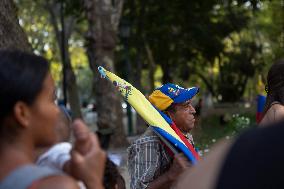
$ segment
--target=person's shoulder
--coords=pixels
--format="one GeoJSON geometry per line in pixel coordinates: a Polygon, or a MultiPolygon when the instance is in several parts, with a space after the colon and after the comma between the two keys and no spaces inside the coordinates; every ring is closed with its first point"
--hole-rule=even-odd
{"type": "Polygon", "coordinates": [[[274,103],[268,111],[276,111],[280,113],[284,114],[284,106],[283,105],[279,103],[275,103],[275,105],[274,103]]]}
{"type": "Polygon", "coordinates": [[[134,152],[134,151],[142,153],[143,150],[140,149],[153,149],[160,148],[162,145],[160,138],[157,136],[151,128],[148,128],[144,133],[143,135],[142,135],[131,144],[127,149],[128,153],[134,152]]]}
{"type": "Polygon", "coordinates": [[[65,175],[53,175],[55,176],[50,176],[39,180],[34,183],[33,184],[29,189],[51,189],[49,188],[56,189],[60,189],[64,188],[73,189],[79,189],[79,186],[77,182],[69,176],[65,175]]]}
{"type": "Polygon", "coordinates": [[[284,106],[282,104],[278,103],[273,103],[269,109],[268,109],[259,125],[262,126],[269,125],[284,119],[284,106]]]}
{"type": "Polygon", "coordinates": [[[145,131],[143,135],[141,135],[138,139],[134,141],[132,145],[141,145],[149,143],[160,143],[160,140],[158,136],[154,132],[152,129],[153,128],[148,127],[146,131],[145,131]]]}
{"type": "Polygon", "coordinates": [[[74,189],[79,187],[77,187],[77,183],[75,180],[61,172],[55,170],[47,167],[41,167],[31,164],[24,164],[11,171],[7,177],[3,180],[1,182],[1,187],[6,188],[24,188],[35,189],[42,188],[40,189],[51,188],[55,188],[53,189],[62,188],[67,188],[74,189]]]}
{"type": "Polygon", "coordinates": [[[276,103],[278,104],[273,104],[269,109],[267,113],[268,115],[268,116],[272,117],[276,120],[279,120],[284,119],[284,106],[282,104],[276,103]]]}

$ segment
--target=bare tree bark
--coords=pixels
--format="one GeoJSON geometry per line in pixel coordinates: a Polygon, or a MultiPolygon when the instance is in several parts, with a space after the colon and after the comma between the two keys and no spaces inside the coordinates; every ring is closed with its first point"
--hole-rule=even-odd
{"type": "Polygon", "coordinates": [[[76,81],[76,76],[71,65],[70,53],[68,49],[69,49],[68,42],[71,36],[75,23],[75,18],[71,16],[65,17],[64,16],[60,9],[62,5],[53,1],[46,1],[45,6],[50,15],[51,24],[52,24],[60,51],[60,53],[62,61],[63,69],[65,69],[66,84],[67,90],[67,96],[69,100],[70,106],[73,114],[72,115],[73,118],[82,118],[80,102],[78,93],[78,89],[76,81]],[[59,17],[63,16],[64,21],[63,19],[64,24],[59,22],[61,22],[59,17]],[[61,25],[61,29],[59,29],[58,25],[61,25]],[[64,40],[63,38],[62,40],[63,36],[64,34],[64,40]]]}
{"type": "Polygon", "coordinates": [[[101,79],[97,70],[97,66],[102,66],[111,71],[114,72],[114,52],[116,44],[116,38],[123,1],[121,0],[112,1],[108,0],[85,0],[85,8],[89,26],[87,35],[86,37],[87,53],[89,59],[89,63],[94,75],[93,85],[94,87],[98,118],[97,124],[100,132],[103,134],[113,133],[110,144],[114,147],[125,145],[127,142],[123,129],[123,125],[122,120],[123,116],[120,97],[116,90],[108,81],[101,79]]]}
{"type": "MultiPolygon", "coordinates": [[[[144,29],[145,15],[145,6],[147,2],[142,0],[141,5],[142,6],[137,6],[137,5],[134,1],[130,1],[131,5],[131,13],[129,17],[130,23],[134,25],[136,24],[136,35],[134,36],[140,36],[138,37],[134,37],[133,41],[134,41],[138,44],[144,44],[145,38],[143,34],[144,29]],[[138,13],[138,19],[135,19],[137,16],[138,13]]],[[[145,49],[143,45],[139,45],[138,47],[137,45],[137,54],[135,58],[133,69],[133,85],[143,93],[145,93],[144,89],[142,87],[141,76],[142,78],[143,58],[145,53],[145,49]]],[[[138,114],[136,114],[136,134],[140,134],[144,132],[147,128],[147,125],[143,118],[138,114]]],[[[132,34],[129,35],[132,36],[132,34]]]]}
{"type": "Polygon", "coordinates": [[[145,42],[145,47],[149,63],[149,72],[150,84],[151,88],[150,91],[153,91],[155,87],[154,86],[154,74],[156,67],[156,66],[153,54],[152,55],[152,51],[149,46],[147,42],[145,42]]]}
{"type": "Polygon", "coordinates": [[[161,66],[163,73],[162,81],[164,84],[167,83],[172,83],[173,81],[173,79],[171,71],[170,65],[167,61],[169,60],[165,60],[165,61],[161,66]]]}
{"type": "MultiPolygon", "coordinates": [[[[141,50],[142,52],[142,47],[140,47],[138,51],[139,55],[138,53],[135,66],[136,71],[134,75],[134,81],[135,87],[141,91],[143,94],[142,87],[141,79],[142,67],[142,55],[141,50]]],[[[140,134],[144,132],[147,128],[146,122],[144,120],[137,112],[136,117],[136,128],[137,126],[136,134],[140,134]]]]}
{"type": "Polygon", "coordinates": [[[32,52],[32,48],[28,42],[27,36],[26,35],[21,27],[20,28],[19,22],[17,16],[17,9],[13,1],[9,0],[1,0],[0,7],[0,49],[16,49],[18,50],[32,52]]]}

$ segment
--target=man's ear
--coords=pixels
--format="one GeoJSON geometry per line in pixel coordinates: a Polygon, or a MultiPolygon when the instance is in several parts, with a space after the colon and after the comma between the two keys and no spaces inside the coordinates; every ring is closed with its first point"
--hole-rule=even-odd
{"type": "Polygon", "coordinates": [[[166,111],[165,113],[171,120],[172,118],[172,113],[170,111],[166,111]]]}
{"type": "Polygon", "coordinates": [[[27,128],[30,124],[30,116],[31,118],[30,108],[27,104],[21,101],[18,101],[15,105],[13,111],[16,121],[20,124],[19,125],[25,128],[27,128]]]}

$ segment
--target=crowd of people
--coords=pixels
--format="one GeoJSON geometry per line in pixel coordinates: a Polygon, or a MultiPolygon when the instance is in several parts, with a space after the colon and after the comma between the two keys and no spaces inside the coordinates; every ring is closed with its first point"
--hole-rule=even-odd
{"type": "MultiPolygon", "coordinates": [[[[106,153],[101,147],[97,137],[81,119],[73,120],[65,107],[56,105],[55,85],[49,70],[49,64],[43,57],[19,51],[0,50],[0,57],[0,163],[0,189],[4,189],[75,188],[98,189],[102,188],[111,189],[126,189],[126,184],[116,165],[107,157],[106,153]]],[[[150,127],[136,140],[128,147],[128,168],[130,176],[130,189],[189,188],[197,189],[248,188],[282,188],[282,177],[281,172],[283,167],[282,139],[284,129],[282,120],[284,116],[284,61],[279,61],[272,65],[267,76],[267,97],[264,116],[258,127],[244,133],[234,140],[221,142],[211,149],[211,153],[195,165],[190,162],[184,154],[173,152],[155,131],[150,127]]],[[[201,112],[193,107],[192,101],[199,91],[197,87],[186,88],[169,83],[156,88],[149,96],[149,100],[154,107],[172,120],[186,143],[191,145],[196,150],[193,138],[190,132],[195,126],[195,114],[201,112]]]]}

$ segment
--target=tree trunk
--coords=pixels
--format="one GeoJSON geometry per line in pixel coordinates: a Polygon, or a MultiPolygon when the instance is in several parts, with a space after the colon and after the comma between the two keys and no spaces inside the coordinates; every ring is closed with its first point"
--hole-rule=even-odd
{"type": "MultiPolygon", "coordinates": [[[[133,1],[129,1],[131,9],[132,10],[130,14],[128,19],[132,26],[134,25],[134,28],[136,28],[136,33],[133,37],[133,30],[129,30],[132,31],[130,34],[131,41],[130,39],[131,44],[135,45],[136,44],[140,44],[136,47],[137,49],[137,54],[136,54],[134,59],[133,74],[133,85],[140,91],[145,95],[145,91],[142,86],[141,78],[142,76],[143,58],[145,54],[145,47],[141,44],[144,44],[144,38],[143,32],[145,29],[144,25],[145,19],[145,6],[147,2],[142,0],[141,5],[142,6],[137,6],[137,4],[133,1]]],[[[146,122],[144,120],[137,112],[136,117],[136,133],[134,134],[140,134],[144,132],[147,128],[146,122]]]]}
{"type": "MultiPolygon", "coordinates": [[[[142,47],[138,48],[138,53],[136,59],[135,70],[134,79],[133,83],[135,87],[143,93],[144,93],[143,89],[142,88],[141,78],[142,68],[142,48],[140,48],[142,47]]],[[[144,132],[147,128],[146,123],[142,117],[137,113],[136,116],[136,134],[140,134],[144,132]]]]}
{"type": "Polygon", "coordinates": [[[78,89],[76,81],[76,76],[72,68],[71,64],[69,48],[68,42],[74,27],[75,22],[75,18],[71,16],[65,17],[64,12],[64,3],[59,3],[47,1],[45,5],[50,15],[50,19],[54,30],[58,46],[59,46],[63,69],[63,84],[65,88],[66,86],[67,92],[67,98],[71,108],[72,112],[72,118],[82,118],[81,110],[80,107],[81,107],[79,98],[78,89]],[[61,31],[58,27],[58,25],[61,25],[61,31]],[[65,84],[64,80],[66,76],[65,84]]]}
{"type": "Polygon", "coordinates": [[[214,89],[213,83],[212,83],[201,73],[197,71],[196,70],[195,74],[200,77],[205,84],[210,93],[215,97],[216,95],[216,93],[214,89]]]}
{"type": "Polygon", "coordinates": [[[156,67],[155,61],[153,56],[152,51],[147,42],[145,42],[145,49],[147,54],[149,65],[149,70],[150,86],[151,88],[150,89],[151,93],[153,91],[155,87],[154,84],[155,80],[154,82],[154,75],[156,67]]]}
{"type": "MultiPolygon", "coordinates": [[[[117,91],[111,83],[105,79],[101,79],[97,69],[99,65],[114,73],[114,52],[116,44],[116,34],[118,23],[118,17],[120,17],[121,10],[114,11],[110,0],[85,0],[85,7],[89,26],[86,38],[87,52],[89,63],[94,75],[93,85],[94,85],[96,105],[98,116],[97,125],[101,134],[108,134],[113,133],[113,134],[110,140],[110,146],[115,147],[122,146],[128,144],[124,133],[122,120],[123,116],[121,103],[121,99],[117,91]],[[114,13],[117,13],[117,17],[114,17],[114,13]]],[[[116,0],[118,9],[122,9],[120,2],[116,0]]]]}
{"type": "Polygon", "coordinates": [[[173,81],[173,79],[171,75],[171,71],[168,63],[167,62],[163,62],[165,63],[162,63],[161,68],[162,68],[163,74],[162,80],[163,84],[170,83],[174,82],[173,81]]]}
{"type": "Polygon", "coordinates": [[[20,27],[18,19],[16,13],[17,13],[17,9],[13,1],[9,0],[1,0],[0,7],[0,49],[16,49],[18,50],[32,52],[32,49],[28,41],[27,37],[22,28],[20,27]]]}
{"type": "MultiPolygon", "coordinates": [[[[66,80],[68,96],[69,101],[72,112],[72,117],[75,118],[82,118],[81,110],[80,107],[81,107],[79,97],[78,91],[78,87],[76,81],[76,76],[73,70],[71,65],[70,54],[68,50],[68,47],[63,48],[66,52],[66,66],[65,64],[66,70],[66,80]]],[[[65,43],[68,44],[68,42],[65,43]]],[[[67,44],[66,46],[68,46],[67,44]]]]}

